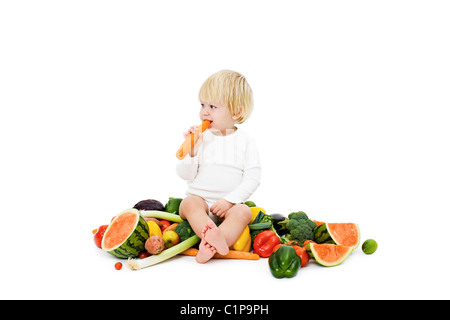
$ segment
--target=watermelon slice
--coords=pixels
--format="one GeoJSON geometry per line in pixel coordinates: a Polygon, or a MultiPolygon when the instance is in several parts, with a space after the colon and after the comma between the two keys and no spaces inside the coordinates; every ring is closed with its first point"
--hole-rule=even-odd
{"type": "Polygon", "coordinates": [[[137,257],[141,252],[145,251],[145,243],[149,236],[149,231],[148,224],[137,209],[129,209],[122,212],[116,216],[106,230],[104,234],[101,246],[103,250],[119,258],[137,257]]]}
{"type": "Polygon", "coordinates": [[[330,244],[317,244],[311,242],[305,247],[310,257],[314,259],[317,263],[323,266],[329,267],[336,266],[340,264],[347,259],[352,252],[354,247],[349,247],[345,246],[330,244]]]}
{"type": "Polygon", "coordinates": [[[314,228],[315,242],[320,243],[318,244],[325,243],[334,244],[344,246],[356,248],[359,244],[360,240],[360,233],[358,224],[354,223],[325,223],[314,228]]]}

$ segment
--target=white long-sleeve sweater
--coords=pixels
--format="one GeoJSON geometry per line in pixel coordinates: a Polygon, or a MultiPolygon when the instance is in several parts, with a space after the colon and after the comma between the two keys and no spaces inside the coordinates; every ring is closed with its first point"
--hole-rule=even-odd
{"type": "Polygon", "coordinates": [[[203,142],[196,157],[191,157],[188,155],[177,163],[176,172],[182,179],[187,180],[188,184],[187,195],[191,194],[200,196],[210,203],[213,203],[222,198],[232,203],[240,203],[246,201],[255,191],[260,184],[261,168],[257,147],[254,139],[241,129],[237,129],[235,132],[226,136],[217,136],[212,134],[210,130],[206,130],[203,134],[203,142]]]}

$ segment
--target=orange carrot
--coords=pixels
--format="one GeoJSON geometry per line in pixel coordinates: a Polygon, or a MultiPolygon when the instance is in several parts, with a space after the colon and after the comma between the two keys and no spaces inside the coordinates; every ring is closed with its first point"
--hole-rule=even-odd
{"type": "Polygon", "coordinates": [[[196,256],[198,252],[198,249],[192,248],[190,248],[186,250],[180,253],[180,254],[185,255],[192,256],[196,256]]]}
{"type": "Polygon", "coordinates": [[[244,251],[229,250],[229,253],[225,255],[221,255],[217,253],[213,256],[213,258],[224,259],[236,259],[253,260],[257,260],[261,257],[257,254],[244,251]]]}
{"type": "Polygon", "coordinates": [[[196,131],[188,136],[178,150],[176,154],[177,158],[181,160],[182,159],[188,154],[189,154],[193,147],[200,133],[200,132],[204,132],[208,127],[210,125],[210,121],[208,120],[204,120],[201,125],[199,125],[196,131]]]}
{"type": "MultiPolygon", "coordinates": [[[[257,260],[260,258],[257,254],[244,251],[229,250],[229,253],[225,255],[221,255],[217,253],[215,254],[214,254],[213,258],[220,259],[236,259],[253,260],[257,260]]],[[[189,248],[181,253],[181,254],[191,256],[196,256],[198,252],[198,249],[193,248],[189,248]]]]}

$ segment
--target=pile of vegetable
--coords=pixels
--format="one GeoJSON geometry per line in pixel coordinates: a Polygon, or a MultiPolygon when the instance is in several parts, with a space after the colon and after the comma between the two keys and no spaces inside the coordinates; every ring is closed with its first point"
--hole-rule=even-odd
{"type": "MultiPolygon", "coordinates": [[[[360,235],[359,226],[354,223],[325,223],[311,220],[304,211],[291,212],[287,217],[280,214],[267,214],[265,210],[250,201],[246,203],[252,214],[252,218],[249,224],[231,247],[227,255],[214,254],[214,258],[256,260],[260,258],[268,258],[269,270],[275,278],[290,278],[295,276],[301,268],[306,267],[311,259],[320,265],[329,267],[338,265],[345,261],[348,257],[360,243],[360,235]]],[[[133,208],[125,210],[113,218],[109,225],[103,225],[93,231],[95,245],[120,259],[128,259],[128,266],[133,270],[137,270],[157,264],[180,254],[191,256],[195,256],[199,250],[195,246],[199,243],[200,239],[192,229],[187,220],[183,220],[179,215],[179,208],[182,198],[175,198],[171,197],[165,205],[157,200],[151,199],[143,200],[135,204],[133,208]]],[[[368,239],[363,246],[363,252],[370,255],[377,250],[377,243],[372,239],[368,239]]],[[[115,266],[119,271],[123,265],[119,262],[115,266]]]]}

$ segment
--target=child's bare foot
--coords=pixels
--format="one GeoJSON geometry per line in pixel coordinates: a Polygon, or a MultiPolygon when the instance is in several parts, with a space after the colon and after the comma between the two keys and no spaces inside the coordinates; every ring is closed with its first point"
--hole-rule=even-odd
{"type": "Polygon", "coordinates": [[[225,239],[219,229],[212,220],[209,220],[205,226],[202,231],[202,238],[209,244],[215,248],[219,254],[224,255],[225,255],[229,252],[229,248],[227,244],[225,239]]]}
{"type": "Polygon", "coordinates": [[[199,246],[199,250],[196,256],[196,261],[199,263],[205,263],[211,259],[216,252],[216,249],[210,245],[203,239],[202,239],[199,246]]]}

